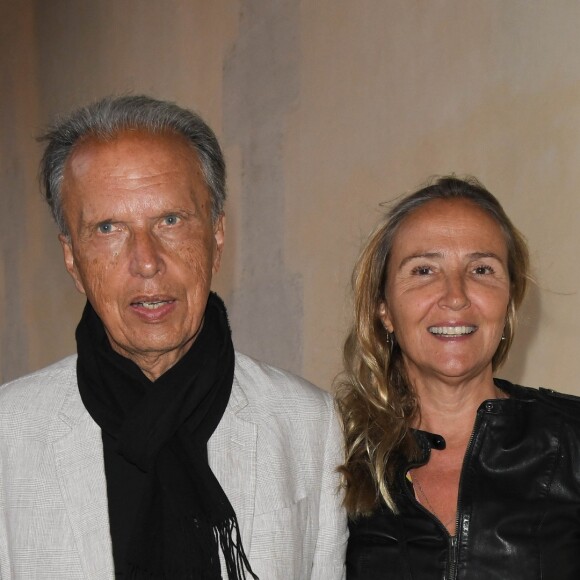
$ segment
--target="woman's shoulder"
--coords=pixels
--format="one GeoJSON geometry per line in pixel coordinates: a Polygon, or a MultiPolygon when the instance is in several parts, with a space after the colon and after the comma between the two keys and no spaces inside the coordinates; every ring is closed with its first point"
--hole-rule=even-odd
{"type": "Polygon", "coordinates": [[[512,398],[523,401],[534,403],[541,408],[543,412],[552,412],[560,415],[580,424],[580,396],[565,393],[549,388],[541,387],[535,388],[518,385],[502,379],[494,379],[497,385],[512,398]]]}
{"type": "Polygon", "coordinates": [[[538,399],[541,405],[554,410],[559,413],[570,422],[577,423],[580,427],[580,397],[570,394],[564,393],[548,388],[538,388],[538,399]]]}

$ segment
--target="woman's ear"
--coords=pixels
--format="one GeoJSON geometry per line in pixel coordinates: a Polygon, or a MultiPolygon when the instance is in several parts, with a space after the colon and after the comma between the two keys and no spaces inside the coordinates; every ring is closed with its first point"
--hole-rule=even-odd
{"type": "Polygon", "coordinates": [[[394,333],[394,327],[391,320],[388,309],[385,302],[381,302],[378,313],[381,320],[385,329],[390,333],[394,333]]]}

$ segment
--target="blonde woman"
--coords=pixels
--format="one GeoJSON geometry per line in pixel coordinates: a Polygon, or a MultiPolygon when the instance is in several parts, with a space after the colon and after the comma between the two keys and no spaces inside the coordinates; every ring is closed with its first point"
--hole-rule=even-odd
{"type": "Polygon", "coordinates": [[[399,201],[367,242],[354,272],[355,322],[345,345],[345,373],[338,392],[338,404],[343,420],[347,454],[342,470],[345,484],[345,504],[351,516],[347,566],[349,580],[401,579],[414,580],[478,580],[509,579],[578,580],[580,572],[580,400],[550,391],[522,387],[494,377],[495,372],[505,360],[513,340],[515,313],[524,298],[528,276],[528,252],[525,242],[494,196],[473,178],[444,177],[399,201]]]}

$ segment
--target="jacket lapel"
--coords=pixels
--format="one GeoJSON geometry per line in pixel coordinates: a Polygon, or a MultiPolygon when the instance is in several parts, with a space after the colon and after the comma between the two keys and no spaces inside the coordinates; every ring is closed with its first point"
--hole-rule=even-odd
{"type": "Polygon", "coordinates": [[[114,579],[114,568],[108,514],[107,496],[101,433],[100,429],[86,411],[75,386],[71,389],[58,417],[69,427],[67,433],[53,443],[57,477],[85,575],[92,580],[114,579]]]}
{"type": "Polygon", "coordinates": [[[256,488],[256,462],[258,427],[250,419],[247,407],[248,401],[236,377],[234,377],[231,396],[225,412],[216,430],[208,443],[208,452],[210,467],[222,486],[236,513],[242,536],[243,543],[246,554],[250,554],[253,524],[256,488]]]}

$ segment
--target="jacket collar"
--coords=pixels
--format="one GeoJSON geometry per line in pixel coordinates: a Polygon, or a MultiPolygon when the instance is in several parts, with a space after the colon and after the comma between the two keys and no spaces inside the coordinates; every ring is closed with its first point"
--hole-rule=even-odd
{"type": "Polygon", "coordinates": [[[229,402],[221,421],[208,443],[208,455],[211,468],[227,495],[236,513],[240,527],[244,549],[248,555],[251,550],[251,544],[256,488],[258,426],[254,422],[252,409],[237,370],[237,356],[236,358],[236,368],[229,402]]]}

